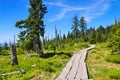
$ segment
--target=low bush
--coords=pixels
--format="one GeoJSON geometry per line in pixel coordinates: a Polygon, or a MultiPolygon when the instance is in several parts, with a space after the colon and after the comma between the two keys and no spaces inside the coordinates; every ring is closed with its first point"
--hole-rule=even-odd
{"type": "Polygon", "coordinates": [[[112,70],[108,71],[108,76],[113,79],[120,80],[120,68],[119,70],[117,69],[110,69],[112,70]]]}
{"type": "Polygon", "coordinates": [[[106,56],[105,59],[106,61],[116,63],[120,63],[120,54],[116,54],[112,55],[114,54],[110,54],[106,56]]]}
{"type": "Polygon", "coordinates": [[[25,54],[25,50],[21,49],[22,48],[17,48],[17,54],[21,55],[19,54],[25,54]]]}
{"type": "Polygon", "coordinates": [[[9,54],[9,50],[1,50],[0,55],[4,55],[9,54]]]}

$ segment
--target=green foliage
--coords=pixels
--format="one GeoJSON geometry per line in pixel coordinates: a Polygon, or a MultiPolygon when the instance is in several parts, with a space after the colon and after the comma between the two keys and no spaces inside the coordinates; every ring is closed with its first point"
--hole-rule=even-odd
{"type": "Polygon", "coordinates": [[[87,25],[84,17],[82,16],[80,19],[80,24],[79,22],[81,33],[80,31],[80,36],[83,41],[86,41],[86,35],[87,25]]]}
{"type": "Polygon", "coordinates": [[[0,43],[0,53],[2,49],[2,48],[0,43]]]}
{"type": "Polygon", "coordinates": [[[104,42],[104,38],[105,30],[103,27],[104,26],[101,26],[97,28],[96,33],[96,41],[99,42],[104,42]]]}
{"type": "Polygon", "coordinates": [[[89,42],[92,44],[95,44],[96,42],[96,33],[94,28],[89,28],[91,29],[87,30],[88,32],[87,33],[89,42]]]}
{"type": "Polygon", "coordinates": [[[9,55],[10,51],[8,50],[3,49],[2,51],[1,49],[0,55],[9,55]]]}
{"type": "MultiPolygon", "coordinates": [[[[0,80],[28,80],[34,78],[35,76],[37,80],[38,79],[46,80],[47,77],[47,80],[50,79],[51,79],[52,75],[50,74],[53,74],[55,76],[54,79],[52,80],[55,80],[55,78],[63,68],[66,64],[68,61],[70,57],[68,53],[64,53],[62,52],[60,53],[55,53],[57,54],[51,53],[45,53],[46,58],[37,58],[37,55],[33,54],[33,56],[29,57],[26,55],[18,55],[17,58],[18,56],[19,65],[13,66],[10,65],[11,61],[10,59],[10,55],[5,55],[7,56],[1,55],[0,56],[0,74],[12,72],[17,71],[23,69],[25,70],[25,73],[23,74],[17,74],[2,76],[0,76],[0,80]],[[42,79],[40,76],[39,78],[39,75],[43,75],[42,79]]],[[[20,52],[19,54],[21,54],[20,52]]]]}
{"type": "Polygon", "coordinates": [[[24,28],[24,30],[20,32],[19,37],[18,43],[20,44],[21,48],[28,50],[33,50],[37,52],[39,51],[37,50],[39,50],[43,51],[41,50],[42,48],[42,41],[40,40],[40,36],[43,37],[45,32],[44,22],[43,20],[44,16],[47,12],[47,8],[45,4],[43,4],[42,0],[30,0],[29,15],[27,19],[16,22],[16,27],[22,29],[24,28]]]}
{"type": "Polygon", "coordinates": [[[20,55],[25,54],[25,50],[24,50],[21,48],[17,48],[17,55],[20,55]]]}
{"type": "Polygon", "coordinates": [[[112,48],[113,55],[115,52],[119,52],[120,50],[120,20],[118,23],[112,26],[111,38],[110,36],[109,41],[108,43],[110,44],[108,44],[110,48],[112,48]]]}
{"type": "Polygon", "coordinates": [[[116,63],[120,63],[120,54],[109,54],[111,55],[107,55],[105,58],[106,61],[116,63]]]}
{"type": "MultiPolygon", "coordinates": [[[[110,50],[107,46],[106,48],[106,43],[98,43],[97,42],[96,47],[95,49],[89,51],[87,56],[86,63],[87,61],[88,72],[90,76],[89,77],[90,79],[97,80],[120,80],[114,77],[115,78],[111,78],[110,75],[110,74],[114,75],[115,73],[116,77],[118,77],[120,73],[119,74],[120,70],[120,65],[118,64],[109,62],[105,60],[106,56],[111,53],[111,48],[110,50]],[[115,70],[113,74],[112,71],[112,69],[113,71],[115,68],[116,72],[115,70]]],[[[113,57],[112,55],[111,57],[107,58],[109,59],[113,57]]]]}
{"type": "Polygon", "coordinates": [[[8,50],[9,49],[8,44],[9,43],[5,42],[3,48],[4,49],[8,50]]]}
{"type": "Polygon", "coordinates": [[[120,80],[120,69],[110,69],[112,70],[108,71],[107,75],[112,79],[120,80]]]}
{"type": "Polygon", "coordinates": [[[72,28],[72,32],[73,34],[75,39],[79,38],[78,37],[79,31],[79,24],[78,17],[76,16],[74,16],[73,20],[73,24],[71,30],[72,28]]]}

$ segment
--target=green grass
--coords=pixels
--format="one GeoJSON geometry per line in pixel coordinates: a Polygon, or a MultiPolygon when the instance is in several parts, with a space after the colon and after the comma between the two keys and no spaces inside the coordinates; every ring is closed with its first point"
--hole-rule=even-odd
{"type": "Polygon", "coordinates": [[[89,74],[89,78],[95,80],[120,80],[118,70],[119,72],[120,66],[120,64],[112,63],[105,60],[106,57],[111,53],[111,49],[110,49],[106,47],[106,43],[103,43],[99,44],[95,44],[97,45],[95,49],[89,51],[87,57],[86,61],[88,69],[89,74]]]}
{"type": "Polygon", "coordinates": [[[105,59],[106,61],[116,63],[120,63],[120,54],[110,54],[106,56],[105,59]]]}
{"type": "Polygon", "coordinates": [[[74,43],[76,44],[65,44],[63,48],[59,49],[58,48],[55,54],[53,52],[55,51],[51,50],[44,51],[45,53],[45,58],[39,58],[36,54],[31,51],[29,52],[34,54],[31,55],[33,56],[26,55],[27,51],[23,51],[22,49],[17,49],[17,53],[18,61],[19,65],[12,66],[11,63],[11,59],[10,55],[11,56],[9,52],[11,51],[2,51],[2,54],[0,54],[0,74],[1,74],[17,71],[23,69],[25,70],[25,73],[23,74],[15,74],[3,76],[0,76],[0,80],[31,80],[29,79],[34,80],[55,80],[58,76],[69,60],[73,54],[74,53],[80,50],[81,49],[82,49],[89,46],[89,43],[76,43],[78,44],[74,43]]]}
{"type": "Polygon", "coordinates": [[[18,55],[18,57],[19,65],[13,66],[11,66],[11,64],[10,55],[5,55],[7,56],[1,55],[0,56],[0,74],[12,72],[17,71],[23,69],[25,70],[25,73],[23,74],[15,74],[3,76],[0,76],[0,80],[27,80],[25,79],[29,80],[28,79],[36,78],[35,80],[38,78],[38,79],[47,80],[54,80],[58,75],[69,59],[70,57],[71,56],[67,54],[69,53],[57,53],[53,55],[53,53],[47,53],[44,55],[47,55],[47,58],[38,58],[37,55],[36,55],[29,57],[25,55],[18,55]]]}
{"type": "Polygon", "coordinates": [[[120,80],[120,69],[110,69],[112,70],[108,71],[108,77],[109,75],[111,79],[113,79],[120,80]]]}

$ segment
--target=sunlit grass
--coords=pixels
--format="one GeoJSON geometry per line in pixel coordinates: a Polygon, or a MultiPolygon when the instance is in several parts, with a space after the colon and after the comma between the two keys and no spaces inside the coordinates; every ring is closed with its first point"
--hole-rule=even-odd
{"type": "Polygon", "coordinates": [[[45,58],[40,58],[35,54],[37,53],[31,52],[29,52],[34,54],[28,55],[27,54],[28,52],[21,49],[17,49],[17,53],[18,61],[19,65],[12,66],[11,63],[11,56],[9,52],[9,54],[7,53],[3,54],[5,53],[0,54],[0,74],[8,73],[16,71],[23,69],[25,70],[25,73],[23,74],[13,74],[4,76],[0,76],[0,80],[55,80],[58,76],[62,70],[65,66],[66,64],[74,53],[79,51],[80,50],[89,46],[89,43],[77,43],[73,44],[67,44],[63,45],[66,47],[59,49],[57,49],[55,54],[54,55],[54,50],[47,50],[43,51],[45,52],[45,58]]]}
{"type": "MultiPolygon", "coordinates": [[[[29,57],[30,56],[22,55],[18,55],[18,57],[19,65],[13,66],[11,66],[11,64],[10,55],[5,56],[1,55],[0,56],[0,74],[12,72],[17,71],[23,69],[25,70],[25,73],[23,74],[15,74],[3,76],[0,76],[0,80],[7,80],[5,79],[12,80],[23,80],[35,78],[37,79],[38,77],[38,79],[47,80],[54,80],[60,72],[67,62],[69,60],[70,56],[68,55],[65,54],[67,53],[58,53],[52,56],[48,56],[47,58],[41,58],[37,57],[37,55],[29,57]]],[[[53,53],[47,53],[50,55],[53,53]]]]}
{"type": "Polygon", "coordinates": [[[110,71],[110,70],[115,69],[116,69],[120,68],[120,64],[117,64],[109,62],[106,61],[105,58],[109,53],[110,55],[110,51],[112,51],[105,46],[107,45],[103,43],[101,44],[97,44],[97,47],[94,49],[90,51],[89,52],[87,56],[87,60],[86,60],[88,68],[89,76],[90,79],[97,80],[108,80],[117,79],[113,77],[114,78],[111,78],[110,73],[112,74],[110,71]]]}

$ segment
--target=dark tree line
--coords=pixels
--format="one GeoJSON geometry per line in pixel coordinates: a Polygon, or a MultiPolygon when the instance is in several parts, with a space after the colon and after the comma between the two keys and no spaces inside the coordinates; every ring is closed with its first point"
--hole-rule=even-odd
{"type": "MultiPolygon", "coordinates": [[[[49,47],[49,45],[54,44],[54,40],[57,40],[57,47],[60,48],[58,47],[62,45],[61,49],[62,48],[64,48],[64,45],[67,44],[82,42],[88,42],[92,44],[101,43],[108,43],[108,45],[112,50],[112,52],[119,53],[120,51],[120,20],[115,19],[115,23],[111,25],[104,27],[101,25],[97,28],[96,29],[93,27],[87,28],[87,24],[84,18],[85,17],[81,17],[79,20],[78,17],[75,15],[73,18],[72,26],[71,30],[73,31],[71,33],[69,30],[67,35],[63,34],[61,37],[56,37],[55,39],[51,40],[49,40],[49,43],[46,39],[47,46],[48,45],[47,47],[49,47]]],[[[61,35],[57,33],[58,36],[59,36],[61,35]]]]}
{"type": "Polygon", "coordinates": [[[78,17],[76,15],[73,19],[73,24],[71,30],[72,28],[72,32],[71,33],[69,32],[68,31],[67,38],[72,39],[76,38],[74,39],[76,40],[85,42],[89,42],[93,44],[93,43],[97,43],[106,42],[108,39],[110,35],[110,33],[112,30],[111,31],[112,25],[111,26],[107,26],[106,28],[101,25],[96,29],[92,27],[88,28],[87,29],[87,24],[84,17],[81,17],[78,21],[78,17]]]}

